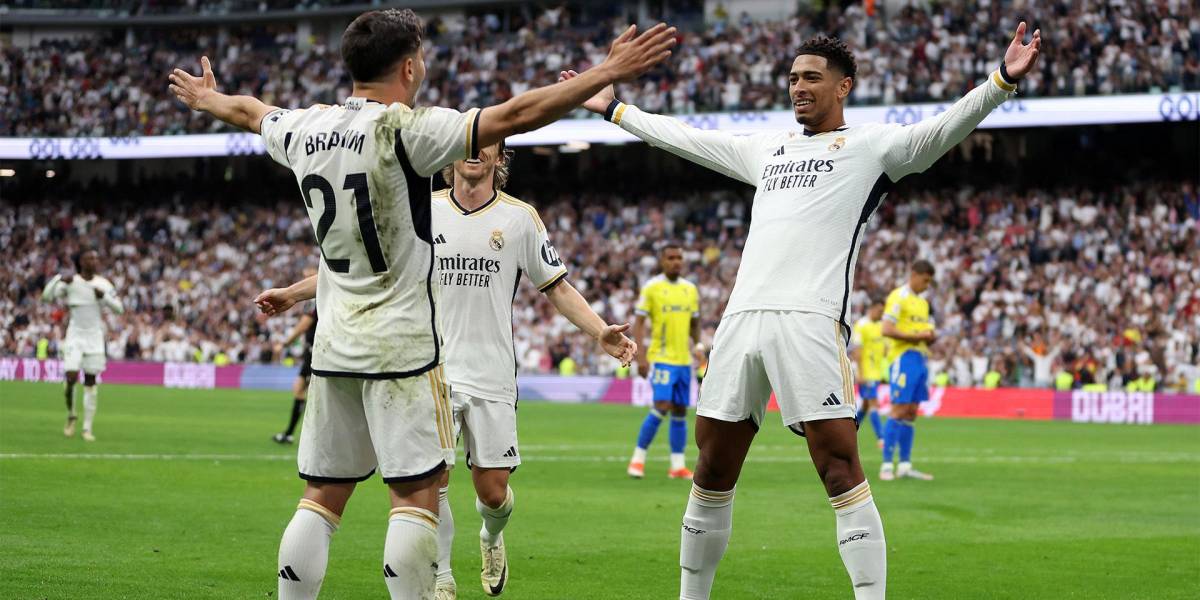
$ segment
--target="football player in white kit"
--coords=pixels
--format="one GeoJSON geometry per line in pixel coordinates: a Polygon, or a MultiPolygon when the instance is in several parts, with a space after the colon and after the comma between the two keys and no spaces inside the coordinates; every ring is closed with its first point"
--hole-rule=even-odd
{"type": "Polygon", "coordinates": [[[64,366],[66,404],[68,413],[63,435],[73,437],[77,418],[74,409],[74,387],[81,369],[84,375],[82,439],[95,442],[93,423],[98,400],[97,376],[106,369],[105,337],[106,329],[101,308],[120,314],[124,312],[123,304],[116,294],[114,284],[96,272],[99,266],[99,259],[96,250],[85,250],[75,259],[77,274],[57,275],[45,285],[42,297],[47,301],[62,300],[68,307],[70,316],[65,338],[60,349],[64,366]]]}
{"type": "MultiPolygon", "coordinates": [[[[858,600],[885,597],[886,549],[881,521],[859,460],[851,368],[847,355],[852,274],[863,231],[892,181],[924,170],[969,134],[992,111],[1012,95],[1020,78],[1032,69],[1039,53],[1040,31],[1034,31],[1030,45],[1024,43],[1025,23],[1020,23],[998,70],[947,110],[915,125],[871,124],[848,126],[844,118],[844,105],[855,82],[856,64],[844,42],[818,37],[802,45],[789,73],[789,94],[800,129],[745,136],[691,128],[676,119],[650,114],[617,101],[610,87],[584,105],[647,142],[757,188],[752,206],[752,219],[736,283],[715,336],[709,368],[698,404],[696,437],[700,455],[681,530],[681,600],[709,599],[716,568],[730,540],[734,488],[772,390],[776,394],[785,426],[806,438],[810,454],[836,514],[837,546],[858,600]]],[[[562,81],[577,75],[563,72],[562,81]]]]}
{"type": "MultiPolygon", "coordinates": [[[[514,495],[508,484],[510,474],[521,464],[516,423],[516,360],[512,335],[512,304],[521,279],[528,278],[567,319],[598,342],[602,350],[627,365],[636,355],[637,345],[624,335],[630,325],[608,325],[566,279],[567,271],[549,239],[548,233],[535,208],[500,190],[507,181],[510,156],[500,144],[481,149],[476,159],[457,161],[441,171],[451,187],[432,194],[432,224],[438,267],[436,278],[441,287],[439,322],[445,337],[447,379],[450,383],[454,437],[462,440],[477,496],[476,507],[484,522],[479,535],[482,559],[481,582],[486,595],[500,596],[510,576],[502,532],[514,508],[514,495]]],[[[449,470],[443,472],[439,498],[439,549],[436,600],[454,600],[457,586],[450,570],[454,523],[448,499],[449,470]]],[[[267,290],[258,299],[286,297],[285,303],[265,303],[269,315],[309,299],[317,292],[316,275],[286,288],[267,290]]]]}
{"type": "MultiPolygon", "coordinates": [[[[481,583],[487,596],[501,594],[510,576],[502,532],[514,507],[514,495],[508,484],[510,474],[520,463],[516,418],[516,362],[512,334],[512,306],[521,278],[527,278],[567,319],[598,342],[602,350],[627,365],[634,358],[637,346],[624,335],[630,325],[610,325],[597,315],[579,292],[566,280],[567,272],[536,209],[501,190],[507,181],[510,156],[500,144],[481,149],[478,159],[458,161],[442,171],[449,188],[433,194],[433,231],[442,289],[442,323],[448,350],[446,364],[452,391],[452,412],[456,436],[461,438],[477,496],[476,507],[484,522],[479,534],[482,558],[481,583]]],[[[437,600],[451,600],[457,596],[450,561],[454,524],[447,496],[449,476],[446,472],[439,493],[440,510],[437,600]]]]}
{"type": "Polygon", "coordinates": [[[437,567],[438,490],[441,472],[453,457],[453,432],[438,316],[431,214],[431,176],[454,161],[476,157],[479,149],[556,120],[614,81],[631,79],[669,56],[675,32],[661,23],[638,37],[633,26],[616,39],[608,57],[586,81],[555,85],[526,92],[498,106],[461,112],[435,108],[412,108],[426,72],[422,44],[423,23],[411,10],[387,9],[362,14],[349,25],[341,39],[342,58],[353,81],[352,95],[339,105],[287,110],[265,105],[254,97],[221,95],[206,57],[200,77],[176,68],[169,77],[171,91],[189,107],[262,136],[271,158],[294,171],[321,253],[316,295],[319,318],[313,349],[312,380],[298,451],[299,476],[306,481],[304,496],[283,535],[276,567],[280,600],[316,598],[327,569],[329,543],[355,485],[379,470],[390,491],[391,504],[382,571],[392,599],[426,599],[433,596],[437,567]]]}

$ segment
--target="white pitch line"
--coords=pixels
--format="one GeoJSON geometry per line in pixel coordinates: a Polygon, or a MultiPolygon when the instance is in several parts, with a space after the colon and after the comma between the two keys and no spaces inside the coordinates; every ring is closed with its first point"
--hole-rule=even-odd
{"type": "MultiPolygon", "coordinates": [[[[922,456],[921,463],[962,464],[1068,464],[1082,462],[1110,462],[1114,460],[1129,464],[1200,463],[1200,454],[1179,453],[1173,454],[1149,455],[1110,453],[1113,457],[1082,456],[1076,455],[1060,456],[1000,456],[994,455],[972,456],[922,456]]],[[[294,461],[295,455],[273,454],[131,454],[109,453],[0,453],[0,460],[50,460],[71,459],[78,460],[187,461],[294,461]]],[[[534,462],[594,463],[598,462],[615,463],[628,461],[628,457],[623,455],[570,455],[535,454],[522,456],[523,461],[534,462]]],[[[779,464],[810,463],[809,457],[801,455],[791,456],[749,456],[747,463],[779,464]]],[[[666,462],[666,458],[652,458],[650,462],[666,462]]]]}

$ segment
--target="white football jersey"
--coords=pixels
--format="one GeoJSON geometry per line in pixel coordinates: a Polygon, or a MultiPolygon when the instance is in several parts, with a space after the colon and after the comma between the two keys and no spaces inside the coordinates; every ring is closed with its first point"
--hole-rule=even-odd
{"type": "Polygon", "coordinates": [[[443,359],[436,315],[437,296],[430,217],[431,176],[453,161],[475,157],[478,109],[465,113],[439,108],[411,108],[398,102],[389,106],[352,96],[342,105],[273,111],[262,121],[261,132],[270,157],[295,172],[321,254],[316,302],[319,316],[313,347],[312,373],[328,377],[400,378],[414,376],[436,367],[443,359]]]}
{"type": "Polygon", "coordinates": [[[549,239],[545,226],[535,208],[499,191],[484,205],[472,211],[463,210],[449,190],[441,190],[433,195],[433,230],[441,288],[440,321],[447,348],[446,369],[452,390],[485,399],[515,404],[517,398],[515,354],[512,327],[512,305],[523,274],[541,291],[548,291],[565,278],[567,271],[549,239]]]}
{"type": "Polygon", "coordinates": [[[912,126],[892,124],[857,125],[817,134],[797,130],[738,136],[725,132],[692,128],[673,118],[650,114],[614,101],[606,117],[652,145],[756,187],[747,239],[733,290],[724,314],[728,315],[749,310],[791,310],[820,313],[839,321],[848,342],[851,332],[848,322],[854,268],[865,228],[893,181],[924,170],[971,132],[993,110],[1009,98],[1013,89],[994,75],[987,83],[980,85],[941,114],[912,126]]]}
{"type": "Polygon", "coordinates": [[[97,275],[88,280],[77,274],[69,284],[63,281],[61,275],[55,276],[46,286],[43,293],[43,298],[50,301],[61,300],[68,306],[70,316],[65,339],[79,348],[86,354],[104,354],[106,328],[102,313],[102,306],[119,314],[123,313],[123,305],[115,292],[115,286],[104,277],[97,275]],[[96,298],[96,290],[102,291],[103,298],[96,298]]]}

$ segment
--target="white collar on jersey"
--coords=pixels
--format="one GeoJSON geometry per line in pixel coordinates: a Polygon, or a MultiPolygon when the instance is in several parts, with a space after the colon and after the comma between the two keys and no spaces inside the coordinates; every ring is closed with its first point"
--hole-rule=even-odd
{"type": "Polygon", "coordinates": [[[352,97],[347,98],[343,104],[346,109],[351,110],[360,110],[365,107],[367,103],[384,104],[378,101],[361,97],[352,97]]]}

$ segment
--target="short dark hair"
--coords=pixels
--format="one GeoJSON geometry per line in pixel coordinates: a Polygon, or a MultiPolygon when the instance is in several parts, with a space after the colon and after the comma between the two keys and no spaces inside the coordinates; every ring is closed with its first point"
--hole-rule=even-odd
{"type": "Polygon", "coordinates": [[[348,26],[342,37],[341,46],[342,58],[353,80],[359,82],[372,82],[385,78],[399,61],[417,52],[421,45],[424,26],[422,20],[410,9],[385,9],[363,13],[348,26]]]}
{"type": "Polygon", "coordinates": [[[853,56],[844,42],[835,37],[818,36],[810,39],[801,46],[797,55],[814,55],[826,58],[828,65],[841,71],[844,76],[856,79],[857,65],[853,56]]]}
{"type": "Polygon", "coordinates": [[[934,275],[935,271],[934,267],[928,260],[916,260],[912,266],[912,272],[919,274],[930,275],[934,275]]]}
{"type": "Polygon", "coordinates": [[[83,256],[89,253],[96,253],[98,258],[98,253],[95,248],[88,246],[77,250],[76,252],[71,255],[71,259],[74,265],[76,272],[82,271],[82,260],[83,256]]]}
{"type": "Polygon", "coordinates": [[[663,243],[659,249],[660,254],[664,254],[667,250],[676,249],[682,252],[683,248],[683,244],[673,240],[669,240],[663,243]]]}

